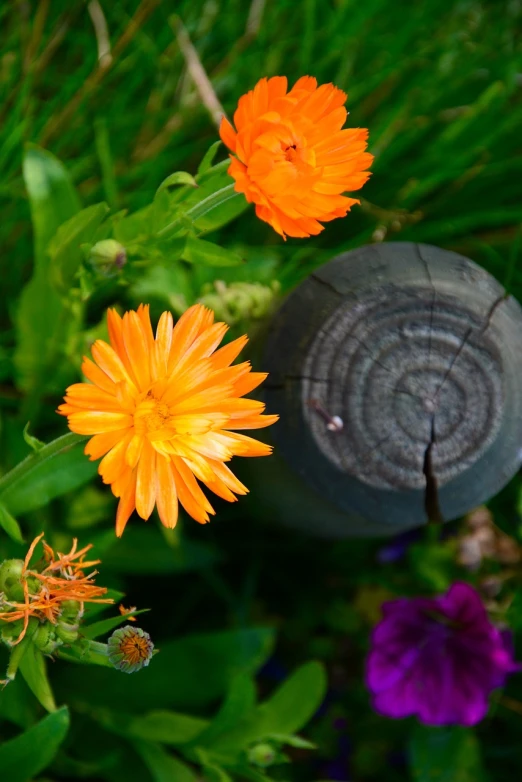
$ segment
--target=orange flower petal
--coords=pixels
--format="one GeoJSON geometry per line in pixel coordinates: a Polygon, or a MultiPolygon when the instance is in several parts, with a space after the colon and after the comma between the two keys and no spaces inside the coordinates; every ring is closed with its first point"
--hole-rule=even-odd
{"type": "MultiPolygon", "coordinates": [[[[218,349],[227,328],[226,324],[214,322],[214,313],[201,305],[195,305],[185,312],[174,327],[171,313],[163,313],[154,337],[150,323],[148,307],[143,306],[120,317],[114,310],[108,313],[111,346],[99,340],[91,348],[96,364],[86,358],[84,365],[92,383],[76,383],[69,388],[59,413],[67,415],[70,428],[79,433],[93,435],[84,451],[93,459],[103,457],[98,468],[104,482],[110,484],[114,495],[120,498],[116,520],[116,534],[121,535],[134,508],[143,519],[149,518],[156,504],[163,525],[173,527],[177,521],[178,501],[197,522],[206,523],[214,510],[198,481],[226,500],[235,501],[237,495],[248,491],[224,465],[235,455],[255,456],[270,454],[271,447],[229,429],[256,429],[274,422],[278,417],[263,415],[264,403],[242,397],[262,382],[266,375],[252,372],[250,362],[232,364],[247,341],[244,336],[218,349]]],[[[268,105],[274,95],[280,95],[283,84],[267,82],[256,94],[256,105],[268,105]]],[[[55,602],[44,601],[39,609],[47,615],[57,611],[55,602]]],[[[20,618],[27,618],[27,609],[21,607],[20,618]]]]}
{"type": "Polygon", "coordinates": [[[155,479],[156,469],[156,453],[151,444],[145,438],[137,469],[136,492],[136,509],[140,517],[144,519],[148,519],[153,511],[156,499],[156,483],[155,479]]]}
{"type": "Polygon", "coordinates": [[[366,181],[373,157],[365,152],[367,133],[365,129],[341,129],[348,115],[345,108],[346,94],[332,84],[317,85],[315,77],[303,76],[288,93],[285,77],[262,78],[247,95],[240,98],[234,117],[235,128],[225,119],[221,125],[221,138],[233,153],[228,172],[235,180],[235,189],[256,205],[256,216],[270,224],[281,236],[306,237],[319,234],[323,223],[345,215],[354,201],[348,199],[341,204],[324,199],[339,197],[342,193],[359,189],[366,181]],[[337,167],[335,175],[330,167],[337,167]]]}
{"type": "Polygon", "coordinates": [[[177,489],[170,459],[158,454],[157,461],[155,484],[156,501],[159,516],[163,525],[168,528],[175,528],[178,517],[178,500],[177,489]]]}

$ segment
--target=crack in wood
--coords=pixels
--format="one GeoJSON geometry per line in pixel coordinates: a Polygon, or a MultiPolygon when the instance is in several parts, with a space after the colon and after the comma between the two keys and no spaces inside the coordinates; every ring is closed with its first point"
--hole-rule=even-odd
{"type": "Polygon", "coordinates": [[[434,414],[431,418],[430,440],[424,454],[423,471],[426,481],[424,504],[426,514],[428,519],[428,523],[435,523],[437,524],[444,523],[444,519],[440,507],[438,492],[438,481],[433,466],[433,461],[432,450],[436,443],[435,424],[435,417],[434,414]]]}

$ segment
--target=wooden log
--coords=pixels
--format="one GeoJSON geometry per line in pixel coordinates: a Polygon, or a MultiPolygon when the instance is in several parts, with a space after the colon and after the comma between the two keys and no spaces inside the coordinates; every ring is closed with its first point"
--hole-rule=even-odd
{"type": "Polygon", "coordinates": [[[465,257],[427,245],[397,242],[372,245],[343,254],[320,268],[290,294],[271,323],[262,365],[270,374],[263,390],[268,410],[282,417],[271,433],[277,453],[271,464],[260,468],[267,492],[275,471],[288,490],[278,492],[272,505],[283,510],[277,514],[283,522],[332,537],[394,533],[432,521],[452,520],[489,499],[507,483],[522,463],[522,309],[491,275],[465,257]]]}

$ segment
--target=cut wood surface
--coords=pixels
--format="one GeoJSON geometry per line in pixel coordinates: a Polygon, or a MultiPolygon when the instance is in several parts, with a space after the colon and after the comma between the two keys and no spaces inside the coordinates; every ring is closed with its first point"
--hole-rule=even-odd
{"type": "Polygon", "coordinates": [[[271,373],[264,392],[269,410],[282,416],[273,433],[277,451],[309,488],[345,514],[334,525],[337,535],[366,534],[361,516],[371,522],[366,532],[393,532],[432,521],[446,521],[459,516],[490,498],[514,475],[522,459],[522,309],[487,272],[465,257],[424,244],[390,243],[369,246],[341,255],[322,267],[291,293],[274,319],[268,339],[263,367],[271,373]]]}

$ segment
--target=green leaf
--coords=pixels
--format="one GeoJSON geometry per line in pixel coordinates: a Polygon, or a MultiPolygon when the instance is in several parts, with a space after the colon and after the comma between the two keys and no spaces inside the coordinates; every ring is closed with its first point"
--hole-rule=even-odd
{"type": "Polygon", "coordinates": [[[69,710],[64,706],[48,716],[19,736],[3,743],[0,747],[0,778],[10,782],[27,782],[37,776],[51,763],[66,735],[69,727],[69,710]]]}
{"type": "Polygon", "coordinates": [[[49,152],[33,145],[27,145],[23,162],[23,173],[25,185],[29,196],[34,235],[35,269],[47,268],[46,253],[49,243],[60,225],[71,218],[81,207],[76,191],[63,164],[49,152]]]}
{"type": "Polygon", "coordinates": [[[212,164],[216,154],[218,150],[222,143],[219,139],[211,145],[207,151],[202,159],[200,164],[197,170],[197,178],[203,174],[209,170],[212,164]]]}
{"type": "Polygon", "coordinates": [[[156,192],[158,193],[162,190],[177,185],[190,185],[197,188],[197,183],[194,177],[189,172],[179,171],[170,175],[161,183],[156,192]]]}
{"type": "Polygon", "coordinates": [[[197,739],[208,726],[208,720],[204,720],[183,714],[165,710],[158,710],[149,713],[143,717],[133,718],[127,729],[127,734],[140,739],[149,740],[171,745],[179,745],[186,744],[197,739]]]}
{"type": "Polygon", "coordinates": [[[182,259],[190,263],[201,264],[220,267],[231,266],[236,266],[244,263],[243,259],[238,255],[215,244],[207,241],[191,237],[187,237],[184,248],[181,255],[182,259]]]}
{"type": "Polygon", "coordinates": [[[302,728],[311,718],[319,708],[325,696],[327,687],[327,680],[323,665],[316,661],[312,661],[302,666],[285,681],[271,698],[263,703],[258,709],[265,714],[266,724],[270,726],[270,733],[293,734],[302,728]]]}
{"type": "Polygon", "coordinates": [[[35,146],[29,146],[26,150],[23,163],[23,173],[30,204],[34,235],[34,265],[33,276],[22,292],[16,314],[17,346],[14,357],[18,383],[22,388],[31,391],[32,398],[41,396],[47,388],[54,390],[61,385],[59,374],[56,370],[57,359],[71,334],[78,329],[80,315],[78,311],[66,308],[49,280],[49,264],[48,245],[60,225],[74,215],[81,207],[75,190],[64,167],[53,155],[35,146]],[[51,373],[46,372],[51,363],[55,370],[51,373]]]}
{"type": "Polygon", "coordinates": [[[204,775],[205,779],[209,782],[233,782],[232,777],[221,767],[209,762],[206,762],[201,765],[203,765],[204,775]]]}
{"type": "MultiPolygon", "coordinates": [[[[129,622],[129,615],[120,615],[115,617],[111,617],[97,622],[87,626],[82,626],[81,635],[90,640],[93,640],[110,632],[124,622],[129,622]]],[[[149,611],[151,609],[142,609],[132,613],[132,617],[149,611]]]]}
{"type": "Polygon", "coordinates": [[[308,722],[317,710],[325,696],[327,683],[323,665],[314,661],[304,665],[291,675],[269,699],[249,713],[225,734],[222,734],[208,742],[216,755],[230,762],[252,742],[263,740],[274,734],[291,736],[308,722]]]}
{"type": "Polygon", "coordinates": [[[76,272],[82,261],[83,255],[80,246],[85,243],[93,242],[98,228],[110,210],[107,204],[103,202],[86,208],[76,214],[60,226],[48,246],[48,252],[50,256],[49,274],[52,283],[60,292],[67,292],[74,280],[76,272]]]}
{"type": "Polygon", "coordinates": [[[291,735],[285,734],[276,733],[272,734],[267,734],[266,738],[282,745],[286,745],[301,749],[312,750],[317,748],[317,745],[296,735],[291,735]]]}
{"type": "Polygon", "coordinates": [[[256,687],[251,675],[247,674],[239,674],[232,682],[223,704],[207,729],[198,739],[198,745],[205,746],[213,741],[219,736],[233,728],[245,717],[254,710],[256,699],[256,687]]]}
{"type": "Polygon", "coordinates": [[[47,675],[46,667],[44,657],[41,651],[37,649],[32,642],[28,647],[19,664],[19,669],[29,687],[45,709],[50,712],[55,712],[57,708],[47,675]]]}
{"type": "Polygon", "coordinates": [[[479,782],[484,779],[478,740],[471,729],[461,727],[441,728],[430,728],[418,725],[415,729],[409,744],[409,756],[412,775],[415,782],[479,782]]]}
{"type": "Polygon", "coordinates": [[[166,546],[164,540],[158,531],[136,526],[129,528],[121,539],[114,539],[114,543],[103,555],[104,566],[117,573],[141,574],[153,573],[158,574],[164,574],[203,569],[218,562],[218,554],[210,545],[182,538],[179,545],[175,547],[166,546]]]}
{"type": "Polygon", "coordinates": [[[197,782],[197,776],[186,764],[163,749],[160,744],[150,741],[134,740],[133,746],[141,757],[150,772],[154,782],[197,782]]]}
{"type": "Polygon", "coordinates": [[[27,423],[23,430],[23,436],[24,440],[34,452],[38,452],[43,446],[44,448],[45,443],[34,436],[30,434],[28,430],[31,422],[27,422],[27,423]]]}
{"type": "Polygon", "coordinates": [[[105,705],[111,707],[117,702],[123,710],[140,714],[149,709],[173,708],[177,710],[192,710],[211,705],[229,689],[231,681],[240,673],[254,673],[266,660],[273,649],[274,635],[273,629],[253,627],[246,630],[230,631],[194,635],[161,644],[160,652],[148,667],[131,676],[126,676],[117,671],[99,668],[78,669],[75,665],[61,671],[56,683],[59,696],[65,699],[73,690],[77,699],[86,698],[95,705],[105,705]]]}
{"type": "Polygon", "coordinates": [[[89,460],[83,453],[86,436],[69,433],[47,444],[36,453],[32,454],[0,479],[0,500],[14,514],[24,513],[46,505],[53,499],[72,490],[85,483],[96,473],[97,465],[89,460]]]}
{"type": "Polygon", "coordinates": [[[7,534],[14,540],[20,543],[23,543],[23,538],[20,526],[17,521],[9,512],[3,503],[0,503],[0,525],[7,534]]]}

